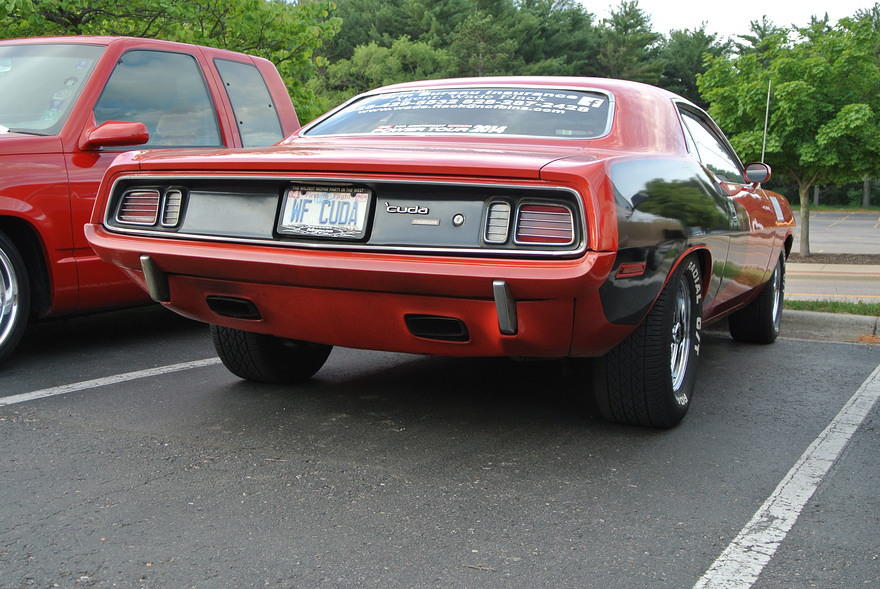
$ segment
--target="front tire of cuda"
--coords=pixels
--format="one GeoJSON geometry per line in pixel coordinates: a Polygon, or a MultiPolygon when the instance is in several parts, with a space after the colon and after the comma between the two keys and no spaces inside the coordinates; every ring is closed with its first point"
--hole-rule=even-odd
{"type": "Polygon", "coordinates": [[[698,259],[692,256],[683,261],[675,270],[649,313],[641,325],[620,344],[603,357],[595,360],[592,371],[594,396],[599,410],[605,419],[619,423],[668,429],[679,423],[688,410],[694,387],[700,346],[701,328],[702,276],[698,259]]]}
{"type": "Polygon", "coordinates": [[[325,363],[333,346],[285,339],[211,324],[212,339],[216,350],[221,360],[228,370],[241,378],[257,382],[280,384],[290,384],[305,381],[315,374],[325,363]]]}
{"type": "Polygon", "coordinates": [[[25,330],[28,320],[30,309],[30,284],[24,261],[15,245],[4,233],[0,231],[0,363],[10,354],[18,344],[25,330]]]}
{"type": "Polygon", "coordinates": [[[744,308],[730,315],[728,322],[730,334],[734,340],[741,342],[768,344],[775,341],[780,332],[785,282],[785,256],[781,254],[770,280],[765,285],[759,295],[744,308]]]}

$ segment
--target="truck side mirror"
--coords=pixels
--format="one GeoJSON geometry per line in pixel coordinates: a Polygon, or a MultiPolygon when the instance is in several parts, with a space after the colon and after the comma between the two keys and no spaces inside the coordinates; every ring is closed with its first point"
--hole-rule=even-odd
{"type": "Polygon", "coordinates": [[[79,148],[83,150],[92,150],[107,146],[132,146],[146,144],[149,140],[149,133],[145,124],[138,122],[108,121],[98,126],[87,128],[83,133],[79,142],[79,148]]]}

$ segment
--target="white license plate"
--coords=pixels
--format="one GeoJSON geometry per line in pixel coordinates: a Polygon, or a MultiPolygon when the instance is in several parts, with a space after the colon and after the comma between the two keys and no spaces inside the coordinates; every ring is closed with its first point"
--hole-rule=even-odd
{"type": "Polygon", "coordinates": [[[365,235],[366,223],[370,202],[370,193],[366,188],[346,187],[300,187],[291,187],[286,191],[278,228],[278,233],[307,236],[348,239],[360,239],[365,235]]]}

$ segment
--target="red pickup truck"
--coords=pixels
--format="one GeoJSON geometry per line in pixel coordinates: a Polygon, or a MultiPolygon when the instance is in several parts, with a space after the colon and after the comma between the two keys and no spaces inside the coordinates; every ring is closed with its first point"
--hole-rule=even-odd
{"type": "Polygon", "coordinates": [[[300,124],[283,82],[271,61],[239,53],[165,41],[112,37],[49,37],[0,41],[0,362],[16,347],[30,319],[136,304],[147,300],[142,290],[129,281],[118,268],[100,261],[86,242],[82,227],[88,221],[103,173],[119,152],[133,149],[166,148],[252,147],[273,144],[297,130],[300,124]]]}

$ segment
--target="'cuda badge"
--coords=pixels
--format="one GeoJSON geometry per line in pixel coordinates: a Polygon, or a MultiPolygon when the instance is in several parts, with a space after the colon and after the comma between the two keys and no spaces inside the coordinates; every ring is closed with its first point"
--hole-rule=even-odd
{"type": "Polygon", "coordinates": [[[385,204],[385,209],[387,213],[396,214],[403,214],[426,215],[430,212],[429,208],[427,207],[415,205],[411,206],[407,206],[393,205],[386,201],[385,204]]]}

